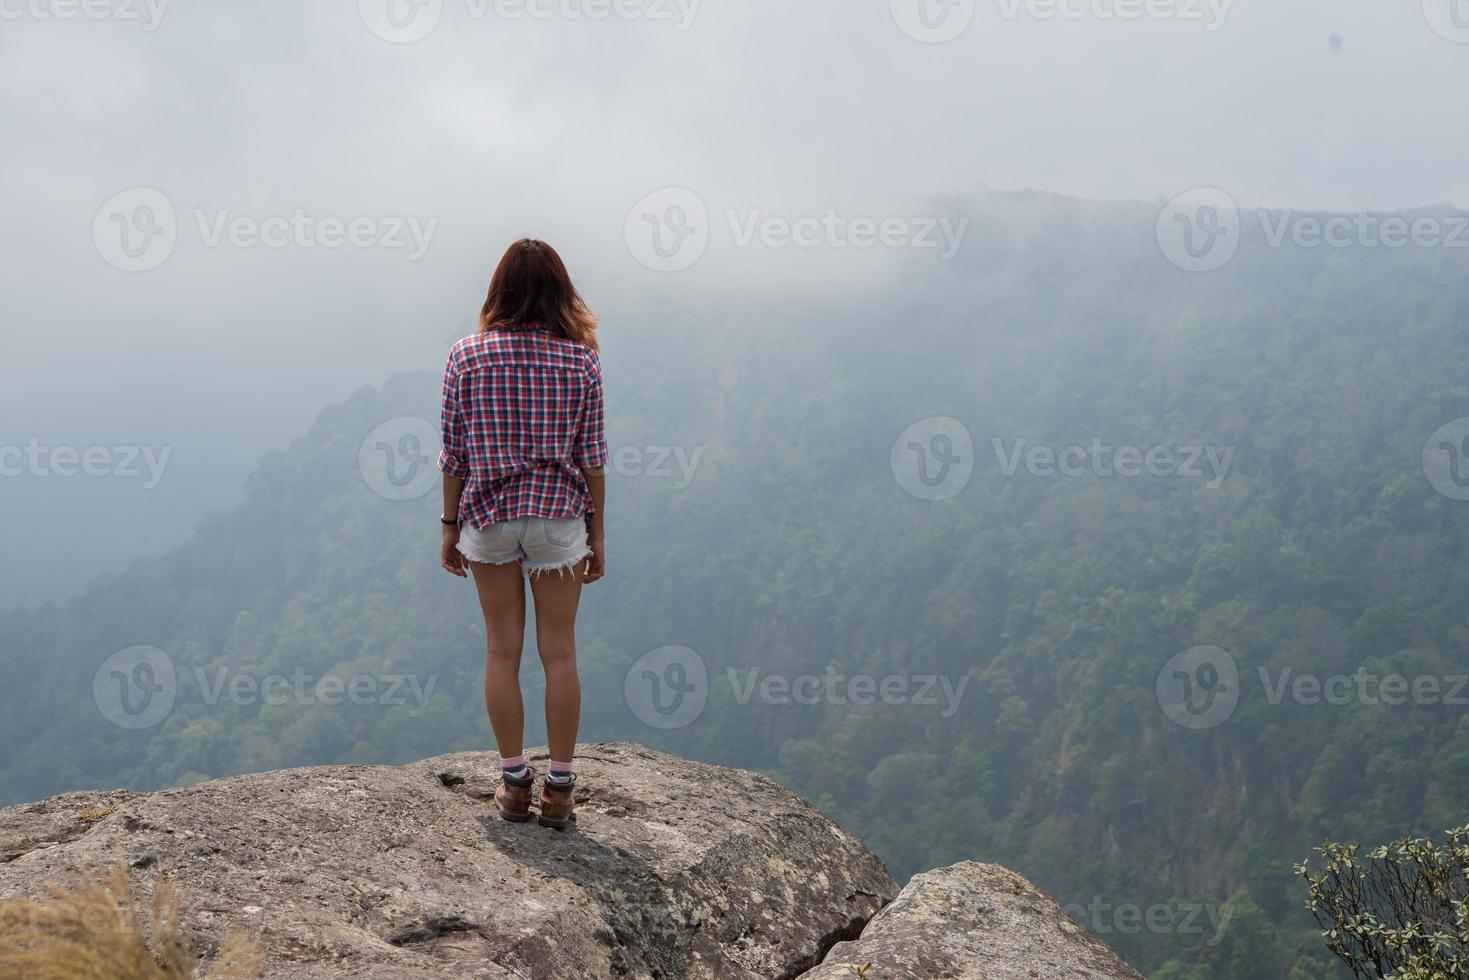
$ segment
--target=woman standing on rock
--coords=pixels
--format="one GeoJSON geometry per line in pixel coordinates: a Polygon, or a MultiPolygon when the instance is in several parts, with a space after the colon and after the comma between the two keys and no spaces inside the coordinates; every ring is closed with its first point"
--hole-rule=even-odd
{"type": "Polygon", "coordinates": [[[496,791],[496,806],[507,821],[528,821],[535,775],[523,757],[523,707],[518,675],[525,628],[525,579],[531,582],[539,653],[546,675],[545,709],[550,755],[549,771],[541,790],[539,823],[563,829],[573,820],[573,753],[579,721],[580,692],[576,661],[575,620],[582,585],[602,578],[605,568],[603,522],[606,451],[603,387],[593,314],[579,296],[559,255],[546,243],[524,238],[510,246],[493,274],[477,334],[458,341],[449,354],[442,390],[442,449],[439,465],[445,476],[441,562],[446,571],[461,577],[472,572],[488,633],[485,700],[502,761],[502,784],[496,791]]]}

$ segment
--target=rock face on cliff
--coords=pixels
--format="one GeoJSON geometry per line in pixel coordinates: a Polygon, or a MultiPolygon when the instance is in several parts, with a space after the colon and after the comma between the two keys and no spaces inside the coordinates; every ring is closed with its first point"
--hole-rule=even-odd
{"type": "Polygon", "coordinates": [[[762,775],[683,761],[629,744],[587,745],[579,752],[579,828],[568,832],[502,821],[481,797],[492,792],[499,758],[489,753],[451,755],[399,767],[333,766],[241,776],[152,794],[75,794],[0,811],[0,858],[0,897],[44,894],[44,885],[126,858],[140,886],[162,871],[184,895],[187,928],[207,951],[234,925],[254,931],[269,951],[271,977],[794,977],[817,962],[832,943],[851,936],[898,891],[878,859],[828,818],[762,775]]]}
{"type": "Polygon", "coordinates": [[[822,964],[802,976],[814,980],[833,980],[852,977],[851,967],[872,963],[871,978],[953,978],[957,980],[1144,980],[1105,945],[1076,926],[1057,904],[1018,874],[996,865],[965,862],[915,876],[894,902],[872,918],[856,941],[839,943],[827,955],[822,964]]]}
{"type": "Polygon", "coordinates": [[[491,753],[455,754],[400,767],[332,766],[247,775],[149,794],[116,791],[76,793],[0,810],[0,898],[44,896],[47,885],[125,861],[142,896],[162,873],[183,893],[184,928],[207,958],[231,929],[243,927],[267,949],[269,977],[692,978],[850,977],[844,963],[873,962],[872,979],[952,977],[1136,980],[1102,945],[1079,934],[1048,900],[1017,875],[976,864],[920,875],[901,896],[879,860],[826,816],[761,775],[685,761],[625,742],[579,748],[578,827],[566,832],[499,820],[490,802],[499,759],[491,753]]]}

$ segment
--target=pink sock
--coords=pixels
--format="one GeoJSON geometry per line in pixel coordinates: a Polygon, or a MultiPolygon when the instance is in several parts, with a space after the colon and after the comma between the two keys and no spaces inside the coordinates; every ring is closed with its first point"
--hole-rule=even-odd
{"type": "Polygon", "coordinates": [[[513,774],[517,774],[526,768],[525,756],[521,755],[514,757],[502,757],[502,771],[513,774]]]}
{"type": "Polygon", "coordinates": [[[551,761],[549,764],[549,775],[552,780],[558,782],[564,782],[571,779],[573,766],[571,762],[561,762],[551,761]]]}

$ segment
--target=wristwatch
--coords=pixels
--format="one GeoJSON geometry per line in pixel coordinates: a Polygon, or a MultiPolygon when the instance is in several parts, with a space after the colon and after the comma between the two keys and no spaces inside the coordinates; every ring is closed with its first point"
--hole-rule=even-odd
{"type": "Polygon", "coordinates": [[[441,525],[452,527],[457,527],[460,523],[458,518],[450,519],[441,516],[441,525]]]}

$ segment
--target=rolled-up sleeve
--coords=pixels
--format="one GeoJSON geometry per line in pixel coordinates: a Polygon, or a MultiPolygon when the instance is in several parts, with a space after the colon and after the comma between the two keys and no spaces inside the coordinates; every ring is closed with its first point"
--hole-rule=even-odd
{"type": "Polygon", "coordinates": [[[588,387],[582,406],[575,452],[575,462],[580,468],[589,469],[605,466],[609,457],[605,428],[605,414],[602,373],[599,355],[594,351],[588,351],[586,376],[588,387]]]}
{"type": "Polygon", "coordinates": [[[454,353],[450,353],[445,370],[441,398],[441,433],[442,445],[438,463],[439,469],[446,474],[462,478],[467,477],[469,472],[466,442],[466,427],[460,402],[459,379],[454,353]]]}

